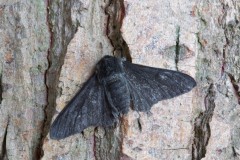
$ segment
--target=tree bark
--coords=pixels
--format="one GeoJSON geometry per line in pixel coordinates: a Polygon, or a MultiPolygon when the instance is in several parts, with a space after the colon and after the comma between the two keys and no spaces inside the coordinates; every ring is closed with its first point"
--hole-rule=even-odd
{"type": "Polygon", "coordinates": [[[240,48],[240,4],[237,0],[233,1],[228,0],[206,1],[202,0],[184,1],[160,1],[150,0],[146,1],[132,0],[84,0],[48,0],[44,1],[36,0],[0,0],[0,54],[1,58],[0,75],[0,159],[7,160],[24,159],[36,159],[107,160],[157,160],[161,159],[208,160],[233,160],[240,159],[240,117],[240,48]],[[195,77],[198,86],[188,93],[172,99],[162,101],[152,107],[150,114],[132,111],[122,117],[118,125],[110,128],[90,127],[79,133],[59,141],[49,139],[49,128],[53,120],[93,72],[96,64],[105,55],[123,56],[134,63],[180,71],[195,77]]]}

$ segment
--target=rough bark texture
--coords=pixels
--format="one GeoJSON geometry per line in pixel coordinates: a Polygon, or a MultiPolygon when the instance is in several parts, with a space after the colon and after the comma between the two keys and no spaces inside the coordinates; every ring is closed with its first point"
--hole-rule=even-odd
{"type": "Polygon", "coordinates": [[[0,159],[6,159],[13,160],[17,159],[88,160],[157,160],[161,159],[208,160],[235,160],[240,159],[240,38],[240,2],[236,0],[224,0],[208,1],[204,0],[164,1],[150,0],[146,1],[134,0],[50,0],[46,1],[34,0],[0,0],[0,125],[0,159]],[[118,125],[111,128],[90,127],[83,132],[59,141],[51,140],[48,135],[49,127],[52,121],[92,73],[96,62],[106,54],[123,56],[135,63],[181,71],[195,77],[198,86],[192,91],[176,98],[160,102],[153,107],[150,114],[131,111],[123,117],[118,125]]]}
{"type": "Polygon", "coordinates": [[[45,83],[45,73],[48,67],[47,52],[49,45],[49,36],[48,27],[46,21],[47,12],[46,11],[46,4],[42,1],[37,1],[33,0],[27,1],[18,1],[13,1],[0,2],[0,50],[1,62],[0,69],[1,85],[0,122],[0,159],[7,159],[11,160],[18,159],[31,159],[39,157],[39,149],[38,147],[41,140],[42,125],[45,117],[44,110],[46,104],[46,99],[47,93],[45,83]]]}

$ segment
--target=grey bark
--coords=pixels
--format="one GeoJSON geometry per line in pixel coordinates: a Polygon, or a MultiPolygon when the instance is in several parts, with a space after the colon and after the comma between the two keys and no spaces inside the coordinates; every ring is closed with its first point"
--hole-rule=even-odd
{"type": "Polygon", "coordinates": [[[196,0],[192,1],[165,1],[111,0],[107,1],[55,0],[49,1],[29,0],[0,0],[0,109],[0,159],[90,159],[120,159],[124,160],[133,159],[176,159],[213,160],[240,159],[240,126],[239,110],[240,104],[240,16],[240,3],[236,1],[223,0],[213,1],[196,0]],[[78,90],[83,82],[90,76],[97,61],[106,54],[118,56],[124,56],[135,63],[177,70],[187,73],[195,77],[198,86],[190,93],[174,99],[161,102],[153,107],[152,114],[140,113],[132,111],[127,115],[123,116],[120,123],[116,126],[104,129],[91,127],[80,133],[60,141],[51,140],[48,135],[49,127],[52,121],[78,90]]]}
{"type": "Polygon", "coordinates": [[[0,140],[1,144],[0,151],[0,159],[36,159],[39,155],[39,143],[41,140],[42,125],[45,117],[44,110],[47,103],[46,102],[47,93],[45,83],[45,73],[48,67],[47,52],[49,45],[49,36],[48,27],[46,21],[46,4],[42,1],[0,1],[0,48],[1,63],[0,67],[1,83],[1,88],[0,121],[0,140]]]}

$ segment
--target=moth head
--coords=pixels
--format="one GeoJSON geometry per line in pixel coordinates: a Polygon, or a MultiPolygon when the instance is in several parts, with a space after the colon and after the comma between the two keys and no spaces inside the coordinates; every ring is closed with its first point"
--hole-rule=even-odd
{"type": "Polygon", "coordinates": [[[121,71],[120,68],[121,68],[119,64],[121,62],[115,57],[110,56],[106,56],[104,57],[100,60],[96,66],[96,72],[100,81],[101,81],[105,78],[113,76],[121,71]]]}

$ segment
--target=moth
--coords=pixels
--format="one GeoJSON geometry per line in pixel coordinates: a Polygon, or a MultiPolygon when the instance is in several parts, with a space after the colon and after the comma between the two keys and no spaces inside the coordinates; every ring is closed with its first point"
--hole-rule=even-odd
{"type": "Polygon", "coordinates": [[[53,123],[50,129],[50,138],[55,139],[62,139],[71,135],[82,132],[86,128],[90,126],[99,126],[106,127],[111,126],[116,123],[121,115],[128,113],[131,104],[133,110],[141,112],[148,112],[154,104],[159,101],[175,97],[189,91],[197,85],[193,78],[186,74],[176,71],[145,66],[131,63],[112,56],[105,56],[96,64],[95,72],[83,86],[80,90],[61,112],[59,114],[53,123]]]}

